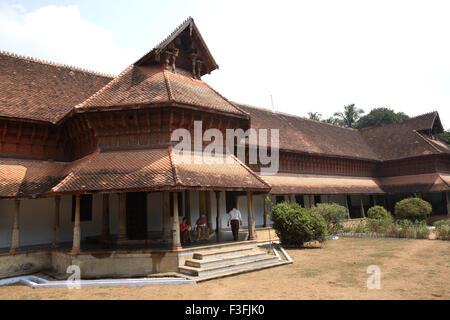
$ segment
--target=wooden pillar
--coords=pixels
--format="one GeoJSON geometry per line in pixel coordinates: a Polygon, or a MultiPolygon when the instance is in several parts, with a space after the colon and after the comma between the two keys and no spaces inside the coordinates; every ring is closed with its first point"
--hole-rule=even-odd
{"type": "Polygon", "coordinates": [[[199,196],[199,212],[200,218],[203,214],[204,215],[206,216],[207,212],[206,207],[206,192],[203,190],[201,190],[198,192],[199,196]]]}
{"type": "Polygon", "coordinates": [[[446,196],[447,208],[447,215],[449,215],[450,217],[450,201],[449,192],[446,192],[446,196]]]}
{"type": "Polygon", "coordinates": [[[172,234],[172,250],[176,250],[181,249],[180,234],[180,227],[178,213],[178,192],[174,191],[176,192],[173,192],[173,213],[172,234]]]}
{"type": "Polygon", "coordinates": [[[170,217],[171,213],[170,212],[170,195],[169,191],[163,191],[163,230],[163,234],[162,238],[164,242],[170,242],[171,238],[171,234],[170,217]]]}
{"type": "Polygon", "coordinates": [[[254,220],[253,203],[252,192],[247,191],[247,196],[248,216],[248,240],[256,240],[257,238],[255,224],[254,220]]]}
{"type": "Polygon", "coordinates": [[[119,209],[118,230],[118,240],[119,242],[127,239],[127,234],[126,213],[126,194],[126,192],[119,193],[119,209]]]}
{"type": "Polygon", "coordinates": [[[315,205],[314,200],[314,195],[309,195],[310,203],[310,208],[311,208],[315,205]]]}
{"type": "MultiPolygon", "coordinates": [[[[205,191],[205,203],[206,207],[207,225],[210,231],[211,229],[212,231],[212,210],[211,195],[211,191],[205,191]]],[[[219,223],[220,225],[220,220],[219,223]]]]}
{"type": "Polygon", "coordinates": [[[331,203],[331,196],[329,195],[327,195],[327,203],[331,203]]]}
{"type": "MultiPolygon", "coordinates": [[[[220,240],[221,223],[220,210],[219,211],[220,205],[220,191],[215,191],[216,201],[216,241],[219,242],[220,240]]],[[[211,228],[210,230],[212,230],[211,228]]]]}
{"type": "Polygon", "coordinates": [[[109,194],[103,194],[102,211],[102,238],[107,240],[110,236],[110,220],[109,201],[109,194]]]}
{"type": "Polygon", "coordinates": [[[54,199],[54,219],[53,238],[53,244],[52,242],[53,247],[58,247],[59,245],[60,222],[60,200],[61,200],[60,196],[56,196],[54,199]]]}
{"type": "Polygon", "coordinates": [[[76,195],[75,196],[75,215],[74,219],[73,240],[73,246],[71,252],[72,254],[76,254],[80,252],[81,235],[80,228],[80,195],[78,194],[76,195]]]}
{"type": "Polygon", "coordinates": [[[190,192],[189,190],[185,190],[184,192],[185,202],[185,216],[189,225],[191,225],[191,221],[190,204],[190,192]]]}
{"type": "Polygon", "coordinates": [[[20,208],[20,200],[14,200],[14,208],[13,225],[11,239],[11,244],[9,254],[14,254],[19,248],[19,228],[20,208]]]}
{"type": "Polygon", "coordinates": [[[345,195],[345,205],[347,209],[348,214],[348,218],[349,220],[351,219],[350,212],[349,197],[348,195],[345,195]]]}
{"type": "Polygon", "coordinates": [[[290,202],[290,200],[288,195],[284,195],[284,201],[286,202],[290,202]]]}
{"type": "Polygon", "coordinates": [[[296,200],[295,195],[291,194],[293,195],[290,195],[290,200],[292,203],[296,203],[296,200]]]}
{"type": "Polygon", "coordinates": [[[271,211],[270,204],[270,202],[268,201],[266,201],[266,199],[270,199],[270,195],[269,194],[265,194],[264,197],[264,227],[269,227],[269,215],[271,211]]]}
{"type": "Polygon", "coordinates": [[[363,200],[363,196],[361,196],[360,205],[361,203],[361,214],[362,218],[365,218],[365,213],[363,200]]]}

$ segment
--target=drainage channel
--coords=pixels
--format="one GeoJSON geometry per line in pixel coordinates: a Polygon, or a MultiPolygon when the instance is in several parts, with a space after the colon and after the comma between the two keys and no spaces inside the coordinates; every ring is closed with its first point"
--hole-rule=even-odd
{"type": "Polygon", "coordinates": [[[76,287],[99,286],[133,286],[164,285],[196,284],[196,281],[182,278],[151,278],[129,279],[111,279],[89,280],[67,281],[51,281],[35,276],[23,276],[19,277],[11,278],[0,280],[0,286],[19,284],[25,285],[34,288],[56,288],[65,287],[70,288],[76,287]]]}

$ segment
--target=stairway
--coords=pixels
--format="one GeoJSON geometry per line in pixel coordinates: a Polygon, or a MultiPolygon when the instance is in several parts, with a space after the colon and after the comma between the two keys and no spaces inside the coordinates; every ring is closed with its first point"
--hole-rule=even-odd
{"type": "Polygon", "coordinates": [[[268,254],[266,250],[260,248],[255,245],[231,246],[210,250],[194,252],[193,257],[185,260],[185,265],[179,267],[179,272],[192,278],[216,278],[243,272],[253,271],[265,267],[280,265],[280,259],[275,255],[268,254]]]}

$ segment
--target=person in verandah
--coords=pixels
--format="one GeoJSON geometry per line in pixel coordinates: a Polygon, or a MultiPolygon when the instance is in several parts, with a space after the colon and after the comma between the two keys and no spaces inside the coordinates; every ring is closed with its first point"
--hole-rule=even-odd
{"type": "Polygon", "coordinates": [[[242,219],[240,211],[235,206],[228,214],[228,219],[227,226],[229,227],[231,223],[231,227],[233,235],[233,240],[238,242],[239,238],[239,227],[242,226],[242,219]]]}

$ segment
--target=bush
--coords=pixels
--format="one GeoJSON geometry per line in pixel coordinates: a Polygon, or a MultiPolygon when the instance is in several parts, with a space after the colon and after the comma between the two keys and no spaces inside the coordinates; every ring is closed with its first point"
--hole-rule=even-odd
{"type": "Polygon", "coordinates": [[[318,204],[310,209],[313,213],[320,214],[325,220],[327,224],[327,228],[329,233],[335,235],[343,231],[343,226],[342,222],[348,217],[348,210],[344,207],[335,203],[326,203],[324,204],[318,204]]]}
{"type": "Polygon", "coordinates": [[[445,240],[450,240],[450,220],[441,220],[436,222],[435,221],[434,225],[436,228],[436,235],[438,239],[445,240]]]}
{"type": "Polygon", "coordinates": [[[370,219],[374,219],[378,220],[389,219],[393,217],[391,215],[384,207],[380,206],[373,206],[375,207],[371,207],[368,211],[368,218],[370,219]]]}
{"type": "Polygon", "coordinates": [[[430,231],[425,221],[417,221],[413,222],[410,220],[404,219],[402,220],[397,220],[394,225],[395,227],[392,235],[402,238],[425,239],[429,238],[430,231]]]}
{"type": "Polygon", "coordinates": [[[273,226],[282,244],[286,245],[303,246],[305,242],[315,241],[324,242],[328,239],[327,223],[321,215],[314,213],[307,209],[302,208],[298,203],[280,203],[272,208],[272,216],[273,226]]]}
{"type": "Polygon", "coordinates": [[[373,219],[371,218],[367,220],[367,223],[366,228],[369,232],[376,233],[382,235],[390,235],[393,233],[394,225],[392,217],[385,217],[387,218],[379,219],[373,219]]]}
{"type": "Polygon", "coordinates": [[[395,217],[398,219],[407,219],[411,221],[415,221],[417,220],[421,221],[425,220],[432,211],[432,207],[430,203],[419,198],[409,198],[403,200],[399,202],[395,205],[395,217]]]}

